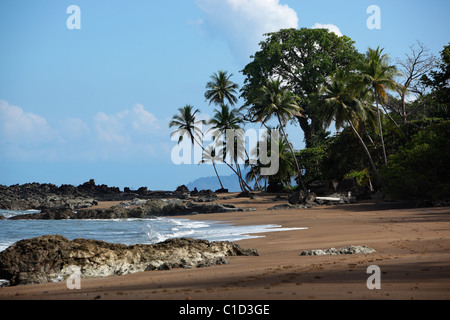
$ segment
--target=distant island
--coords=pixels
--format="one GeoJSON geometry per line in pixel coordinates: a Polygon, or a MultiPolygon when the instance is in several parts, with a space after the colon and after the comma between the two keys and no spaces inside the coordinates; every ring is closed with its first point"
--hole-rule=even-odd
{"type": "MultiPolygon", "coordinates": [[[[208,177],[201,177],[185,185],[190,190],[194,190],[195,187],[198,190],[217,190],[221,188],[221,187],[216,176],[210,176],[208,177]]],[[[240,192],[239,179],[233,174],[228,176],[221,176],[221,180],[224,187],[226,189],[230,192],[240,192]]]]}

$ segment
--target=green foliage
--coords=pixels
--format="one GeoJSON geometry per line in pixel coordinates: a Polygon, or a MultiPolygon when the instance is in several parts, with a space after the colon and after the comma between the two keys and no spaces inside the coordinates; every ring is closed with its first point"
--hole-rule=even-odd
{"type": "Polygon", "coordinates": [[[241,90],[242,96],[247,102],[248,107],[259,95],[259,89],[265,84],[267,80],[279,77],[287,88],[301,99],[300,107],[304,110],[303,115],[296,117],[305,135],[306,147],[316,146],[314,137],[324,131],[318,118],[321,112],[321,105],[317,98],[319,88],[324,82],[327,76],[337,69],[346,68],[362,57],[355,48],[352,40],[345,36],[340,37],[325,29],[303,29],[284,29],[267,35],[267,39],[260,44],[261,49],[253,57],[253,61],[246,66],[242,72],[246,78],[244,85],[241,90]]]}
{"type": "Polygon", "coordinates": [[[356,171],[354,170],[348,173],[344,176],[344,179],[348,179],[355,178],[358,185],[364,187],[370,184],[371,182],[370,177],[370,173],[368,169],[366,167],[364,170],[360,171],[356,171]]]}
{"type": "Polygon", "coordinates": [[[327,169],[324,165],[324,160],[327,155],[327,150],[326,146],[318,146],[320,147],[308,148],[302,150],[297,153],[297,157],[305,170],[304,179],[307,184],[317,180],[324,180],[327,169]]]}
{"type": "Polygon", "coordinates": [[[450,121],[444,121],[428,127],[414,135],[411,140],[389,159],[389,167],[385,168],[382,172],[385,183],[385,191],[390,195],[395,198],[428,200],[433,201],[450,198],[450,121]]]}

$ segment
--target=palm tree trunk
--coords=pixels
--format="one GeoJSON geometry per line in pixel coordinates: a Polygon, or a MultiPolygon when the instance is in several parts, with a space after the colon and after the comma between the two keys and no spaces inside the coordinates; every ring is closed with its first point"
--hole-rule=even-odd
{"type": "Polygon", "coordinates": [[[354,132],[357,136],[359,140],[364,148],[367,154],[371,165],[373,170],[380,181],[382,180],[381,176],[380,176],[378,171],[374,163],[370,153],[364,141],[356,129],[351,121],[349,121],[350,124],[354,132]]]}
{"type": "Polygon", "coordinates": [[[385,165],[387,166],[388,165],[387,160],[386,150],[385,147],[383,134],[381,118],[381,114],[378,101],[378,98],[375,91],[375,98],[377,111],[379,126],[381,140],[383,152],[385,165]]]}
{"type": "MultiPolygon", "coordinates": [[[[243,180],[239,173],[228,163],[227,163],[224,158],[223,161],[238,177],[240,183],[244,188],[243,192],[244,190],[245,192],[245,188],[248,188],[248,190],[252,190],[251,189],[243,180]]],[[[202,144],[197,141],[198,140],[194,138],[194,141],[201,147],[204,152],[205,150],[205,149],[202,144]]],[[[217,171],[216,172],[217,174],[217,171]]]]}
{"type": "MultiPolygon", "coordinates": [[[[219,181],[221,188],[224,189],[223,185],[216,169],[214,161],[212,161],[213,166],[217,177],[219,181]]],[[[201,143],[199,143],[196,138],[192,136],[194,142],[195,142],[200,146],[203,151],[207,151],[206,150],[201,143]]]]}
{"type": "Polygon", "coordinates": [[[258,191],[259,190],[261,190],[258,180],[258,178],[256,174],[255,173],[253,165],[250,162],[250,160],[247,150],[244,148],[245,153],[248,159],[250,167],[254,177],[255,177],[255,179],[258,191]]]}
{"type": "Polygon", "coordinates": [[[223,189],[225,188],[223,186],[221,180],[216,169],[216,167],[214,161],[212,161],[213,167],[214,169],[220,184],[222,190],[223,189]]]}
{"type": "Polygon", "coordinates": [[[288,139],[283,127],[283,124],[279,116],[280,115],[277,115],[280,125],[280,130],[281,128],[284,137],[289,147],[295,162],[297,171],[298,173],[298,178],[302,188],[306,194],[308,193],[301,176],[301,172],[300,167],[299,165],[292,146],[288,139]]]}
{"type": "Polygon", "coordinates": [[[401,128],[398,124],[391,116],[387,111],[384,105],[382,103],[381,105],[386,114],[389,118],[394,124],[400,132],[405,140],[405,141],[409,141],[408,140],[405,134],[401,128]]]}

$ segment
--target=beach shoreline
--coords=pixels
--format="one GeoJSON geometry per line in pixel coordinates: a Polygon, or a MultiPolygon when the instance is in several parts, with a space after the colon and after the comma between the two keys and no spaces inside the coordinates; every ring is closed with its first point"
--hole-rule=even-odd
{"type": "Polygon", "coordinates": [[[271,196],[258,196],[254,199],[244,198],[234,198],[218,201],[222,203],[232,203],[243,209],[255,208],[254,211],[235,212],[179,216],[178,218],[197,220],[213,220],[239,225],[275,224],[285,228],[304,228],[308,229],[257,234],[264,237],[236,241],[241,247],[257,249],[260,255],[256,257],[229,257],[230,264],[194,269],[174,269],[166,271],[149,271],[127,275],[81,280],[81,290],[69,290],[64,282],[0,288],[0,299],[53,300],[65,299],[86,300],[98,299],[198,300],[370,300],[374,299],[405,300],[446,300],[450,298],[450,207],[426,208],[412,208],[399,203],[368,201],[351,204],[332,206],[321,206],[308,209],[294,209],[266,210],[276,204],[271,196]],[[338,248],[351,245],[373,247],[377,252],[368,255],[310,256],[299,256],[303,250],[338,248]],[[370,290],[366,283],[370,275],[366,269],[373,264],[380,268],[381,289],[370,290]]]}

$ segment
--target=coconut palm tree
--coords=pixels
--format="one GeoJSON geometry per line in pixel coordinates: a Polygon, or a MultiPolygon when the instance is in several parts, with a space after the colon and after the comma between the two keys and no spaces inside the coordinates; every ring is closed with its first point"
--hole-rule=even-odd
{"type": "Polygon", "coordinates": [[[178,109],[178,114],[174,115],[171,122],[169,124],[170,128],[176,127],[177,129],[171,133],[171,137],[179,134],[179,139],[178,144],[182,141],[185,134],[187,134],[191,140],[192,144],[197,143],[203,150],[202,139],[203,135],[202,131],[199,126],[201,124],[206,124],[206,120],[196,120],[196,115],[199,111],[199,110],[188,104],[188,105],[178,109]]]}
{"type": "MultiPolygon", "coordinates": [[[[265,180],[267,186],[267,182],[272,183],[281,183],[285,186],[291,186],[291,177],[295,176],[294,165],[289,146],[284,137],[280,136],[277,142],[278,148],[278,157],[279,167],[277,173],[272,176],[265,176],[261,174],[263,168],[270,167],[271,164],[264,164],[259,161],[254,167],[254,171],[249,171],[246,175],[246,180],[250,182],[254,180],[257,181],[261,179],[265,180]]],[[[269,130],[265,137],[265,141],[260,141],[252,151],[253,156],[261,155],[261,143],[266,144],[263,151],[267,151],[267,156],[271,159],[271,148],[272,138],[269,130]]]]}
{"type": "Polygon", "coordinates": [[[347,126],[350,126],[355,134],[358,138],[368,156],[372,168],[378,178],[381,178],[374,163],[371,155],[364,141],[358,131],[358,127],[362,123],[374,125],[375,111],[370,105],[366,103],[366,100],[370,101],[370,91],[362,91],[357,82],[358,80],[355,75],[339,69],[336,73],[328,77],[327,81],[320,89],[321,96],[324,101],[321,118],[325,128],[329,128],[333,120],[337,130],[347,126]]]}
{"type": "Polygon", "coordinates": [[[381,111],[379,105],[387,102],[388,96],[388,90],[394,90],[400,86],[394,80],[395,76],[400,75],[396,67],[392,65],[389,65],[389,57],[387,54],[383,54],[383,50],[378,47],[375,49],[369,48],[364,58],[357,66],[361,79],[360,84],[367,87],[368,89],[372,91],[374,97],[378,119],[379,130],[383,152],[385,165],[387,166],[387,158],[383,135],[381,111]]]}
{"type": "Polygon", "coordinates": [[[224,105],[226,99],[232,107],[238,100],[236,96],[239,86],[235,83],[229,80],[233,74],[228,75],[226,71],[221,71],[221,70],[215,73],[209,78],[212,80],[207,83],[206,88],[208,89],[205,93],[206,100],[209,100],[209,104],[214,103],[218,105],[224,105]]]}
{"type": "Polygon", "coordinates": [[[228,154],[230,154],[233,162],[235,163],[236,169],[235,171],[231,165],[224,161],[237,175],[243,192],[246,188],[251,189],[245,182],[243,179],[239,163],[239,159],[242,159],[244,155],[243,131],[241,128],[242,120],[236,109],[232,109],[227,105],[221,105],[220,110],[216,109],[213,117],[208,124],[212,126],[210,130],[213,131],[212,134],[215,138],[221,135],[225,138],[224,143],[227,141],[227,147],[232,143],[233,148],[226,147],[224,157],[228,154]],[[233,132],[233,137],[228,136],[233,132]],[[229,139],[233,139],[233,141],[229,141],[229,139]]]}
{"type": "Polygon", "coordinates": [[[217,161],[221,161],[221,157],[218,156],[216,152],[216,148],[214,146],[210,145],[204,150],[204,151],[202,155],[202,159],[201,163],[212,163],[214,170],[219,181],[219,183],[221,187],[221,189],[225,189],[224,188],[219,175],[216,168],[215,163],[217,161]]]}
{"type": "Polygon", "coordinates": [[[267,123],[272,117],[276,117],[280,125],[281,131],[289,147],[297,170],[299,183],[305,192],[306,194],[307,190],[301,176],[301,169],[292,146],[284,129],[288,120],[295,116],[302,116],[301,113],[302,110],[299,105],[300,98],[282,87],[280,79],[275,80],[269,80],[259,91],[259,95],[252,103],[253,105],[250,109],[250,113],[253,114],[257,121],[264,123],[267,123]]]}

